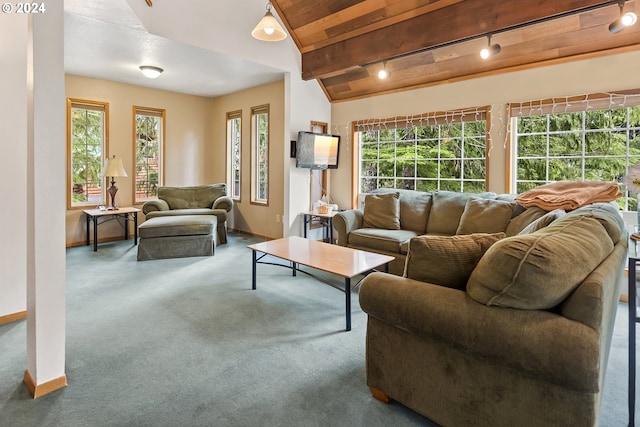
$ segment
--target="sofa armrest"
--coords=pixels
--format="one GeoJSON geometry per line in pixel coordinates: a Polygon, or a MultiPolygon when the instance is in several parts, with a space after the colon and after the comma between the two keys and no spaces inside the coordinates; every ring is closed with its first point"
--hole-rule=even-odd
{"type": "Polygon", "coordinates": [[[391,326],[429,341],[456,348],[477,358],[522,372],[545,381],[583,392],[598,392],[600,351],[599,331],[550,311],[536,310],[522,310],[482,305],[470,298],[465,291],[430,284],[383,273],[372,273],[364,279],[360,286],[359,297],[361,307],[370,316],[391,326]]]}
{"type": "Polygon", "coordinates": [[[228,196],[224,196],[217,198],[214,202],[211,209],[223,209],[227,211],[225,212],[230,212],[233,207],[234,203],[232,198],[228,196]]]}
{"type": "Polygon", "coordinates": [[[145,215],[150,212],[157,211],[163,211],[170,210],[168,203],[165,200],[159,199],[155,200],[151,200],[144,203],[142,207],[142,210],[145,215]]]}
{"type": "Polygon", "coordinates": [[[338,244],[342,246],[347,246],[349,233],[362,227],[363,219],[363,210],[346,210],[336,213],[333,218],[333,225],[337,232],[338,236],[338,244]]]}

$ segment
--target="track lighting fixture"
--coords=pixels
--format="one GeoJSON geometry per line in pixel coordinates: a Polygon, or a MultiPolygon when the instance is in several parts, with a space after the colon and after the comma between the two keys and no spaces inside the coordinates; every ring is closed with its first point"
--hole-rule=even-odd
{"type": "Polygon", "coordinates": [[[383,65],[381,69],[378,71],[377,75],[379,79],[383,80],[387,78],[389,73],[388,72],[386,69],[386,61],[383,61],[383,65]]]}
{"type": "Polygon", "coordinates": [[[491,44],[491,35],[487,35],[488,40],[487,47],[483,48],[480,52],[480,55],[482,59],[488,59],[488,58],[497,54],[501,51],[501,46],[498,44],[491,44]]]}
{"type": "Polygon", "coordinates": [[[625,0],[619,0],[620,15],[618,19],[609,25],[609,31],[614,34],[620,32],[625,28],[629,26],[634,25],[637,21],[637,16],[634,12],[630,12],[624,13],[625,0]]]}

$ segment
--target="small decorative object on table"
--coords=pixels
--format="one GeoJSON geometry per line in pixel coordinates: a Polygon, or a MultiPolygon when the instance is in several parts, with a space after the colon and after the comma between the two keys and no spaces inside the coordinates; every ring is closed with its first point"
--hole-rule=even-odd
{"type": "Polygon", "coordinates": [[[317,207],[317,213],[322,214],[329,214],[332,212],[333,208],[333,206],[328,204],[322,204],[317,207]]]}

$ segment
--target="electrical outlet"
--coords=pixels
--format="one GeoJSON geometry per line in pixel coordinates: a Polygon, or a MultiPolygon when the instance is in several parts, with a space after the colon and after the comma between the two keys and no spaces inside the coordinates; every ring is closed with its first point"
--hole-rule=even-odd
{"type": "Polygon", "coordinates": [[[280,223],[281,221],[281,216],[280,214],[276,214],[276,223],[280,223]]]}

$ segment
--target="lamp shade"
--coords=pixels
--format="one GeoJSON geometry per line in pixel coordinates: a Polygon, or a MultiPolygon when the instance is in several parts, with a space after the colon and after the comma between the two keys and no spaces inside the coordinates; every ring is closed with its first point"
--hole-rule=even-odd
{"type": "Polygon", "coordinates": [[[288,36],[268,8],[266,13],[250,34],[256,39],[264,41],[279,41],[284,39],[288,36]]]}
{"type": "Polygon", "coordinates": [[[121,158],[116,158],[115,155],[107,160],[101,174],[104,177],[127,177],[127,174],[124,168],[123,163],[121,158]]]}

